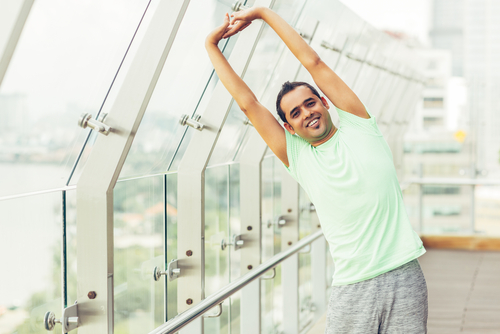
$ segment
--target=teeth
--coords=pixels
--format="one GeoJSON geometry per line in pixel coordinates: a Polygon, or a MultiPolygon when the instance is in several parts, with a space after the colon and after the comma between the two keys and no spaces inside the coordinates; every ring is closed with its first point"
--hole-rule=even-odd
{"type": "Polygon", "coordinates": [[[313,126],[317,124],[318,120],[316,119],[314,120],[307,125],[309,126],[313,126]]]}

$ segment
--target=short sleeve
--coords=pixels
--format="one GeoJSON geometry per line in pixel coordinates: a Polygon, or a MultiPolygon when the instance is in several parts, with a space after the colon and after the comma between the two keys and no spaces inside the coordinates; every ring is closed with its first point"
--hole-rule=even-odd
{"type": "Polygon", "coordinates": [[[369,135],[382,136],[382,134],[379,129],[375,118],[365,106],[367,112],[371,117],[368,119],[362,118],[345,111],[336,107],[335,107],[339,116],[339,122],[340,120],[339,128],[350,129],[355,129],[369,135]]]}
{"type": "Polygon", "coordinates": [[[299,159],[301,150],[310,145],[310,144],[299,136],[290,134],[289,132],[285,130],[286,138],[286,142],[287,156],[289,164],[289,168],[284,165],[293,178],[297,180],[297,166],[299,159]]]}

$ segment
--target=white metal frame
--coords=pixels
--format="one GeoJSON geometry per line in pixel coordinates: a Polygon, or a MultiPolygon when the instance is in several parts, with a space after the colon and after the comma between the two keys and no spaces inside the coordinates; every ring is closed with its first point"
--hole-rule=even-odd
{"type": "MultiPolygon", "coordinates": [[[[241,229],[245,235],[245,247],[242,251],[241,260],[241,272],[245,273],[261,261],[262,224],[261,219],[261,189],[262,173],[261,164],[267,149],[267,146],[255,129],[251,129],[249,141],[242,153],[240,165],[240,180],[241,203],[245,203],[241,208],[241,229]],[[252,226],[251,232],[247,231],[247,226],[252,226]]],[[[241,334],[247,334],[260,333],[261,325],[261,319],[260,280],[250,284],[242,290],[241,307],[241,314],[246,314],[241,320],[241,334]]],[[[282,71],[272,80],[279,83],[289,80],[296,80],[301,64],[289,51],[284,49],[282,71]]],[[[285,236],[290,236],[288,229],[292,231],[296,230],[292,239],[298,241],[298,183],[290,177],[283,167],[288,186],[293,187],[296,192],[297,209],[296,225],[282,228],[285,236]]],[[[293,264],[297,262],[296,274],[297,279],[285,283],[294,291],[298,291],[298,255],[294,255],[289,261],[293,264]]],[[[270,110],[275,110],[275,96],[269,94],[261,103],[270,110]]],[[[323,250],[323,256],[319,256],[317,260],[325,259],[322,264],[317,266],[320,271],[316,277],[324,280],[325,274],[321,275],[321,270],[324,270],[326,261],[323,250]]],[[[290,318],[296,319],[298,331],[299,304],[297,292],[296,301],[296,313],[291,313],[290,318]]],[[[311,43],[317,25],[309,27],[314,31],[302,33],[309,33],[311,43]]],[[[284,264],[284,268],[293,272],[294,268],[288,268],[290,264],[284,264]]],[[[290,247],[287,241],[286,248],[290,247]]],[[[320,286],[325,286],[324,281],[320,286]]],[[[285,304],[292,301],[285,301],[285,304]]]]}
{"type": "MultiPolygon", "coordinates": [[[[261,252],[262,228],[261,219],[262,215],[261,194],[262,193],[261,186],[261,163],[264,157],[267,146],[255,129],[251,127],[249,141],[242,155],[240,162],[240,203],[242,203],[240,210],[241,214],[241,230],[244,235],[245,246],[241,249],[241,273],[246,273],[261,264],[261,252]]],[[[246,315],[241,318],[241,334],[248,334],[259,333],[261,328],[261,289],[260,280],[256,280],[242,289],[240,314],[246,315]]]]}
{"type": "Polygon", "coordinates": [[[11,1],[7,0],[0,3],[0,86],[1,86],[3,79],[15,50],[26,21],[32,7],[34,0],[11,1]]]}
{"type": "MultiPolygon", "coordinates": [[[[298,254],[295,254],[282,263],[282,278],[283,300],[283,324],[284,332],[288,334],[299,334],[299,315],[300,311],[299,300],[299,261],[298,254]]],[[[299,215],[300,211],[299,202],[299,185],[283,167],[281,178],[281,206],[282,214],[286,219],[286,225],[281,228],[281,237],[282,243],[281,250],[285,251],[295,244],[299,239],[299,215]]]]}
{"type": "MultiPolygon", "coordinates": [[[[219,80],[200,122],[205,126],[203,131],[194,133],[179,165],[178,174],[178,251],[179,264],[182,274],[178,280],[178,311],[183,312],[197,304],[204,298],[204,263],[205,259],[204,252],[205,204],[205,170],[234,99],[219,80]]],[[[263,29],[263,22],[257,22],[241,33],[228,60],[234,70],[238,75],[243,76],[248,66],[263,29]]],[[[203,319],[199,318],[181,331],[183,333],[203,333],[203,319]]],[[[269,7],[273,0],[257,0],[255,6],[269,7]]]]}
{"type": "Polygon", "coordinates": [[[168,0],[159,2],[149,24],[138,49],[105,121],[112,129],[107,137],[99,134],[77,185],[77,235],[78,287],[77,292],[78,300],[79,333],[113,333],[113,315],[114,311],[113,290],[114,267],[113,262],[113,190],[161,71],[190,0],[177,1],[168,0]],[[97,293],[94,299],[87,297],[90,291],[97,293]]]}

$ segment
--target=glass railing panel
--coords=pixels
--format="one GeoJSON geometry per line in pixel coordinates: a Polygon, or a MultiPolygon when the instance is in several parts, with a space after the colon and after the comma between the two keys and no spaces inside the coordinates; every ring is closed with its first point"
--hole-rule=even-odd
{"type": "Polygon", "coordinates": [[[333,280],[334,270],[335,272],[335,266],[330,251],[329,245],[327,242],[326,253],[326,291],[327,301],[328,301],[332,290],[331,288],[333,280]]]}
{"type": "MultiPolygon", "coordinates": [[[[191,0],[161,73],[128,156],[121,173],[121,178],[159,173],[169,170],[175,170],[184,153],[185,145],[179,150],[180,142],[189,142],[193,129],[187,126],[182,126],[179,122],[183,114],[191,116],[197,114],[202,116],[211,97],[218,80],[205,49],[205,39],[208,33],[221,23],[225,13],[230,11],[230,6],[220,1],[191,0]]],[[[238,35],[220,42],[219,46],[228,58],[239,35],[238,35]]]]}
{"type": "MultiPolygon", "coordinates": [[[[164,175],[164,183],[166,188],[165,195],[165,203],[166,207],[165,211],[166,223],[164,228],[166,229],[165,245],[166,259],[165,263],[167,264],[174,259],[178,259],[177,250],[177,183],[178,175],[175,173],[164,175]]],[[[167,293],[166,299],[167,319],[168,320],[174,317],[178,314],[177,309],[177,280],[169,281],[167,278],[165,281],[167,293]]]]}
{"type": "Polygon", "coordinates": [[[77,201],[76,198],[77,189],[74,189],[65,191],[65,210],[62,212],[65,214],[66,224],[66,260],[67,294],[67,305],[69,306],[75,303],[77,299],[77,232],[76,215],[77,217],[76,206],[77,201]]]}
{"type": "Polygon", "coordinates": [[[241,316],[240,312],[241,306],[241,291],[238,291],[229,298],[230,304],[229,314],[230,322],[230,334],[239,334],[241,331],[241,316]]]}
{"type": "Polygon", "coordinates": [[[301,239],[307,235],[311,234],[312,230],[312,210],[314,210],[314,207],[307,194],[304,189],[300,186],[299,193],[299,238],[301,239]]]}
{"type": "MultiPolygon", "coordinates": [[[[281,265],[276,267],[276,276],[273,280],[273,295],[274,307],[273,318],[275,331],[279,332],[283,332],[283,295],[281,275],[282,271],[281,265]]],[[[282,215],[281,194],[282,173],[285,171],[282,162],[274,155],[272,156],[273,162],[273,213],[276,221],[278,216],[282,215]]],[[[274,255],[281,252],[282,238],[281,230],[278,225],[274,225],[274,255]]]]}
{"type": "Polygon", "coordinates": [[[298,292],[299,298],[299,331],[310,325],[314,317],[314,307],[312,301],[312,279],[311,256],[311,245],[304,248],[302,252],[299,252],[299,288],[298,292]]]}
{"type": "MultiPolygon", "coordinates": [[[[239,235],[244,234],[247,232],[246,228],[241,228],[240,203],[240,168],[239,164],[232,164],[228,166],[229,178],[228,196],[229,200],[229,235],[239,235]]],[[[241,252],[238,250],[235,251],[232,247],[229,254],[230,256],[230,281],[237,279],[241,274],[240,266],[241,258],[241,252]]]]}
{"type": "Polygon", "coordinates": [[[419,185],[412,184],[402,190],[405,207],[408,217],[413,229],[416,231],[420,231],[419,220],[419,185]]]}
{"type": "Polygon", "coordinates": [[[374,88],[377,83],[379,78],[380,70],[376,68],[365,63],[360,70],[355,86],[354,90],[359,99],[364,103],[371,112],[370,106],[369,101],[370,103],[370,96],[371,92],[374,88]]]}
{"type": "Polygon", "coordinates": [[[164,181],[162,176],[155,176],[146,178],[123,181],[116,184],[114,191],[114,320],[115,333],[138,333],[154,329],[165,321],[164,308],[165,289],[164,285],[165,275],[158,282],[153,279],[153,270],[155,266],[165,271],[164,242],[164,181]]]}
{"type": "MultiPolygon", "coordinates": [[[[281,175],[283,167],[282,163],[273,155],[269,155],[264,158],[261,165],[262,169],[262,261],[265,261],[281,251],[281,230],[276,224],[279,216],[281,215],[281,175]]],[[[271,280],[261,280],[261,325],[262,333],[276,333],[282,330],[283,322],[283,299],[281,287],[281,265],[276,267],[276,277],[271,280]]],[[[270,271],[266,276],[271,275],[270,271]]]]}
{"type": "MultiPolygon", "coordinates": [[[[262,261],[265,261],[274,255],[274,230],[272,225],[274,221],[273,204],[274,193],[273,174],[273,162],[272,158],[264,158],[261,164],[262,178],[261,192],[262,218],[262,244],[262,261]]],[[[273,280],[263,280],[261,283],[261,323],[262,333],[272,333],[273,323],[273,314],[274,310],[273,297],[273,280]]]]}
{"type": "Polygon", "coordinates": [[[477,186],[474,193],[475,197],[475,230],[480,233],[490,236],[500,236],[500,186],[477,186]]]}
{"type": "Polygon", "coordinates": [[[382,123],[382,119],[381,118],[384,112],[384,107],[388,102],[390,98],[390,94],[388,92],[393,88],[397,77],[386,71],[380,71],[378,80],[377,84],[374,88],[370,93],[368,101],[362,101],[367,105],[370,110],[375,116],[380,127],[382,123]]]}
{"type": "Polygon", "coordinates": [[[356,46],[357,55],[363,59],[363,63],[361,68],[352,87],[354,91],[363,103],[364,102],[370,109],[369,102],[370,92],[373,90],[379,78],[380,69],[377,68],[380,55],[378,54],[385,38],[384,34],[372,27],[366,24],[363,31],[358,40],[356,46]]]}
{"type": "Polygon", "coordinates": [[[422,228],[421,233],[426,234],[457,233],[470,233],[472,229],[473,220],[471,206],[472,186],[450,185],[424,185],[421,187],[419,186],[406,189],[404,198],[409,217],[419,217],[422,213],[422,228]],[[420,208],[420,200],[423,206],[420,208]]]}
{"type": "MultiPolygon", "coordinates": [[[[282,56],[284,45],[278,35],[267,25],[265,25],[247,70],[243,79],[259,100],[272,81],[275,67],[282,56]]],[[[234,100],[209,163],[211,165],[235,161],[238,151],[242,145],[243,139],[250,125],[246,124],[247,118],[234,100]]],[[[274,5],[273,10],[286,20],[293,24],[304,1],[304,0],[287,1],[279,0],[274,5]]],[[[273,114],[276,110],[270,110],[273,114]]]]}
{"type": "MultiPolygon", "coordinates": [[[[45,313],[49,311],[54,313],[56,318],[60,318],[63,306],[61,276],[62,208],[62,192],[52,192],[39,195],[0,201],[0,212],[2,212],[2,233],[0,233],[0,263],[1,273],[0,300],[0,333],[46,333],[43,322],[45,313]]],[[[56,326],[55,333],[61,333],[61,326],[56,326]]]]}
{"type": "Polygon", "coordinates": [[[238,150],[241,146],[245,135],[250,125],[245,123],[246,117],[237,104],[233,99],[232,105],[225,122],[222,130],[210,159],[209,166],[218,164],[231,162],[234,161],[238,150]]]}
{"type": "MultiPolygon", "coordinates": [[[[311,259],[311,245],[304,247],[298,256],[299,262],[299,330],[301,330],[310,324],[314,315],[312,310],[311,259]]],[[[299,238],[301,239],[312,233],[312,217],[311,206],[312,204],[306,192],[300,187],[299,194],[299,238]]]]}
{"type": "Polygon", "coordinates": [[[147,0],[123,2],[118,0],[106,1],[63,1],[49,0],[34,3],[0,89],[0,108],[2,115],[0,126],[0,196],[57,188],[65,185],[78,155],[90,132],[77,127],[77,120],[82,113],[90,113],[95,117],[99,111],[134,33],[148,4],[147,0]]]}
{"type": "MultiPolygon", "coordinates": [[[[205,296],[209,296],[222,288],[230,282],[230,259],[231,249],[235,246],[229,245],[232,241],[229,226],[229,216],[230,212],[229,201],[229,165],[224,165],[205,169],[205,176],[205,296]],[[225,245],[222,247],[224,239],[225,245]]],[[[228,314],[229,302],[223,303],[223,314],[217,318],[205,318],[205,331],[216,334],[229,333],[229,323],[228,314]]]]}

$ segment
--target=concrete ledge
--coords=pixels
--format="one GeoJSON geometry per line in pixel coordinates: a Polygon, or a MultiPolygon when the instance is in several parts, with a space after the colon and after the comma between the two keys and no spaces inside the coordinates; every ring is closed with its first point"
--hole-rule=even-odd
{"type": "Polygon", "coordinates": [[[500,237],[473,236],[473,235],[468,236],[448,235],[421,235],[420,237],[422,240],[425,248],[444,249],[480,250],[500,251],[500,237]]]}

